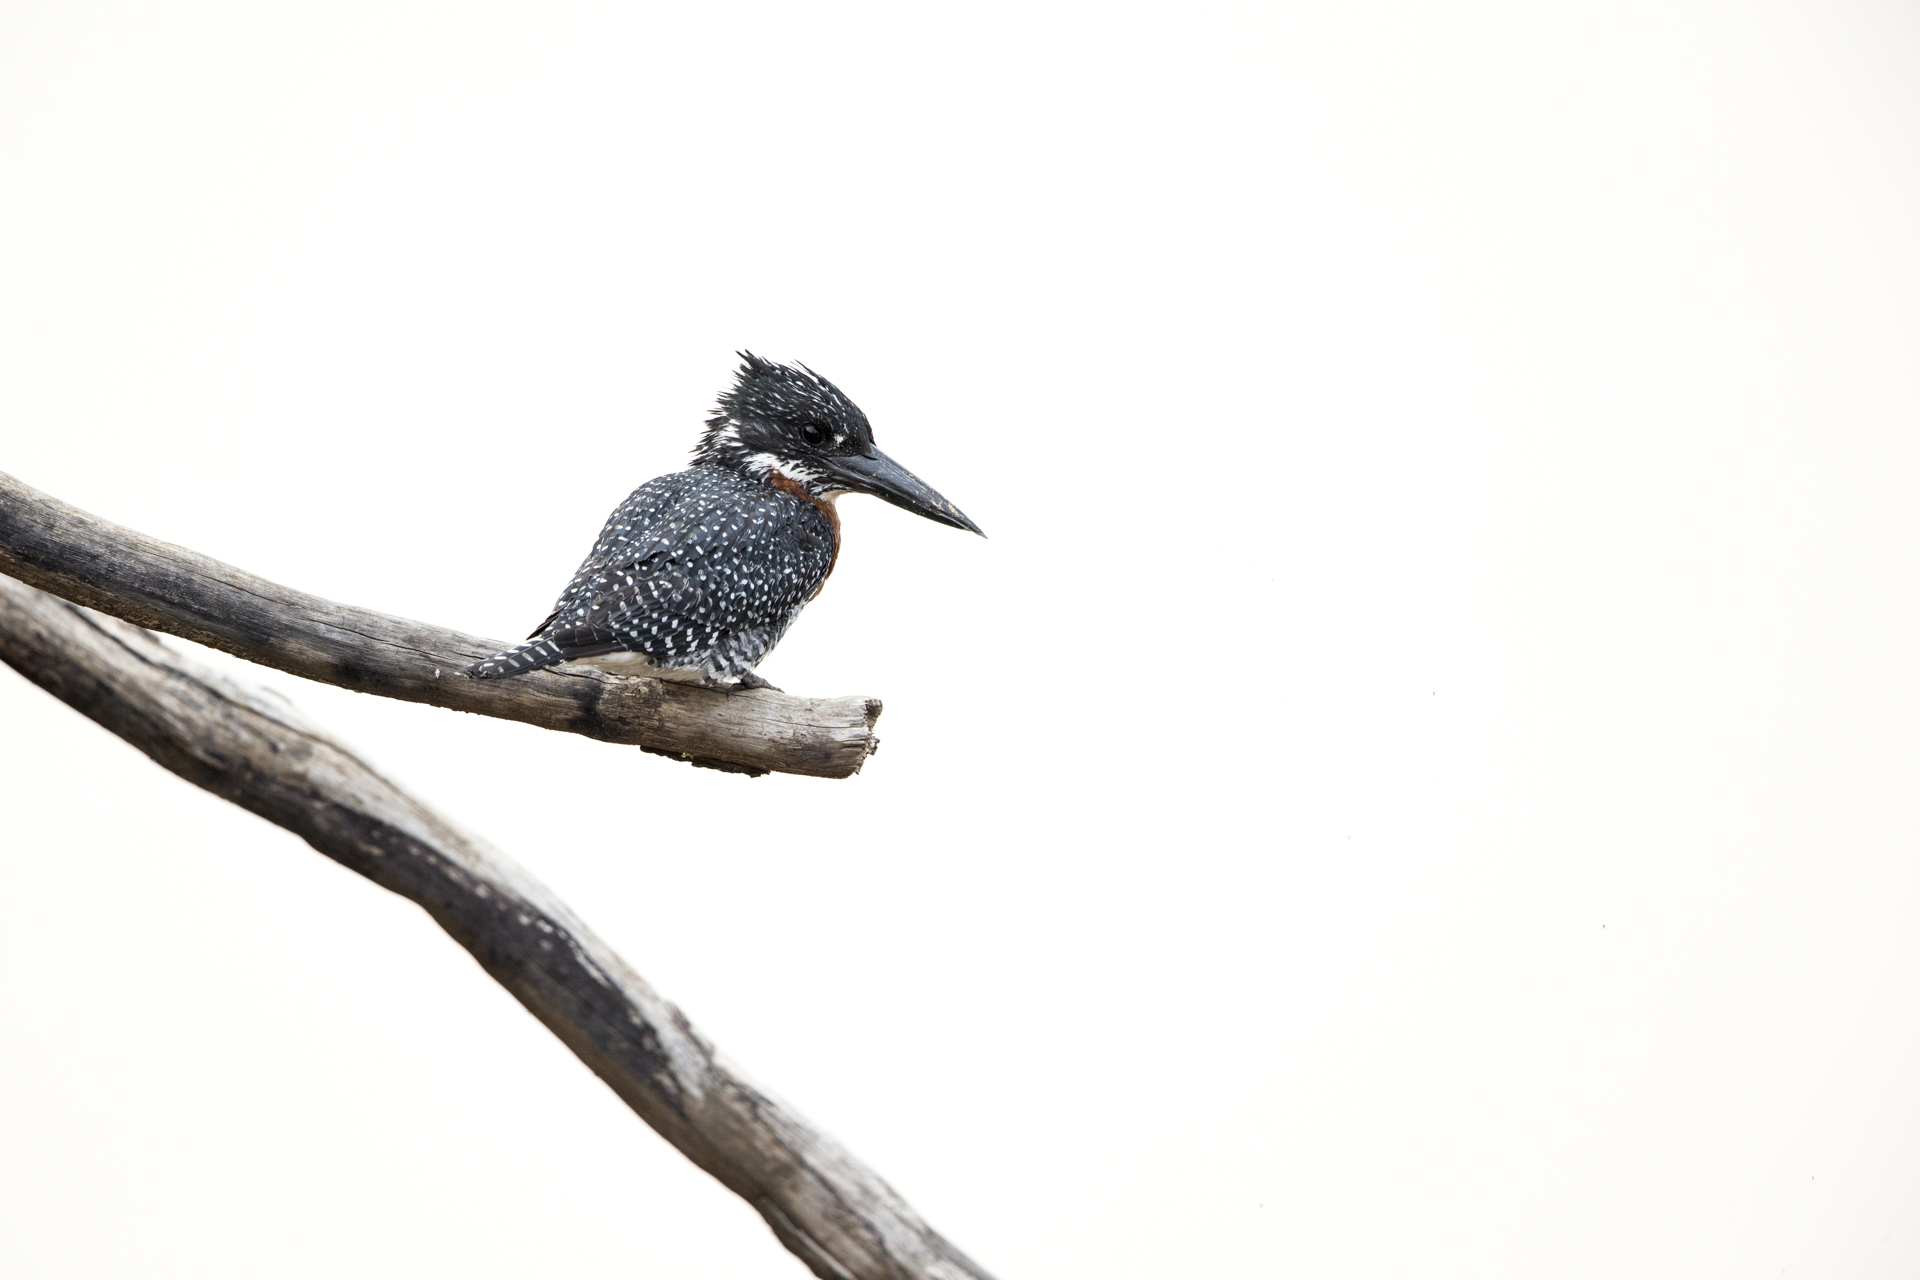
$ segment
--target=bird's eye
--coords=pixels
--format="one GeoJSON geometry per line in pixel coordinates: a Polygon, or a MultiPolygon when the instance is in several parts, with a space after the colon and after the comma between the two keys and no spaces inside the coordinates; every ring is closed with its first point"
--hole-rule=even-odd
{"type": "Polygon", "coordinates": [[[809,444],[818,445],[824,440],[824,432],[820,427],[811,423],[803,424],[802,433],[805,439],[809,444]]]}

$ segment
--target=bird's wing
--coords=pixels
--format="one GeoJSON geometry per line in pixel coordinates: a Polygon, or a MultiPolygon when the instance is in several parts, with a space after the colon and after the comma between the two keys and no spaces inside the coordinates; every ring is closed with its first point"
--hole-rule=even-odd
{"type": "Polygon", "coordinates": [[[638,488],[609,515],[591,550],[559,596],[547,617],[529,634],[528,639],[546,638],[564,644],[563,636],[581,646],[600,645],[598,653],[621,647],[606,630],[604,610],[594,610],[594,603],[617,596],[636,574],[645,574],[647,565],[684,538],[687,525],[698,517],[697,504],[687,502],[687,472],[659,476],[638,488]]]}
{"type": "Polygon", "coordinates": [[[602,653],[628,647],[663,624],[675,625],[688,616],[700,617],[704,614],[705,596],[682,561],[698,520],[684,518],[653,530],[650,545],[627,544],[619,553],[582,567],[579,584],[562,598],[546,628],[547,638],[566,650],[593,648],[602,653]]]}
{"type": "Polygon", "coordinates": [[[830,534],[812,527],[824,521],[813,509],[771,489],[733,487],[731,481],[708,482],[706,487],[691,485],[668,501],[647,507],[644,523],[624,506],[609,522],[600,543],[563,594],[544,637],[571,655],[584,656],[629,648],[659,661],[705,652],[721,635],[783,625],[819,584],[831,556],[830,534]]]}

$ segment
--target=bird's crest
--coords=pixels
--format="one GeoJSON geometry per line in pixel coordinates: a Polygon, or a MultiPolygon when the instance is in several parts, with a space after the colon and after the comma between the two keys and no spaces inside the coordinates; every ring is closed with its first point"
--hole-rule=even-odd
{"type": "Polygon", "coordinates": [[[871,429],[864,413],[835,385],[803,365],[787,366],[744,351],[738,353],[743,363],[734,373],[734,385],[720,395],[715,411],[706,421],[706,429],[693,452],[696,463],[727,461],[733,455],[748,451],[740,436],[743,428],[768,427],[783,430],[811,425],[827,436],[871,441],[871,429]]]}

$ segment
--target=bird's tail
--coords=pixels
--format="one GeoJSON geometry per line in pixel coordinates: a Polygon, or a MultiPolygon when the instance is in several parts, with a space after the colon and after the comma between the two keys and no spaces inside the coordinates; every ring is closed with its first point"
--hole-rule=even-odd
{"type": "Polygon", "coordinates": [[[486,679],[508,677],[546,668],[566,661],[574,655],[548,639],[534,639],[487,659],[470,665],[463,669],[463,674],[473,678],[486,679]]]}

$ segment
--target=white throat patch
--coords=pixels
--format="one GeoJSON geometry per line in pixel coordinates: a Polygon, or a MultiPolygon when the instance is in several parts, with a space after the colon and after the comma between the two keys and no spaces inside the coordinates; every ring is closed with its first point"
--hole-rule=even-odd
{"type": "Polygon", "coordinates": [[[826,474],[807,464],[764,452],[748,454],[744,461],[754,478],[763,478],[771,472],[776,472],[802,485],[812,495],[823,498],[835,497],[844,490],[834,485],[826,474]]]}

